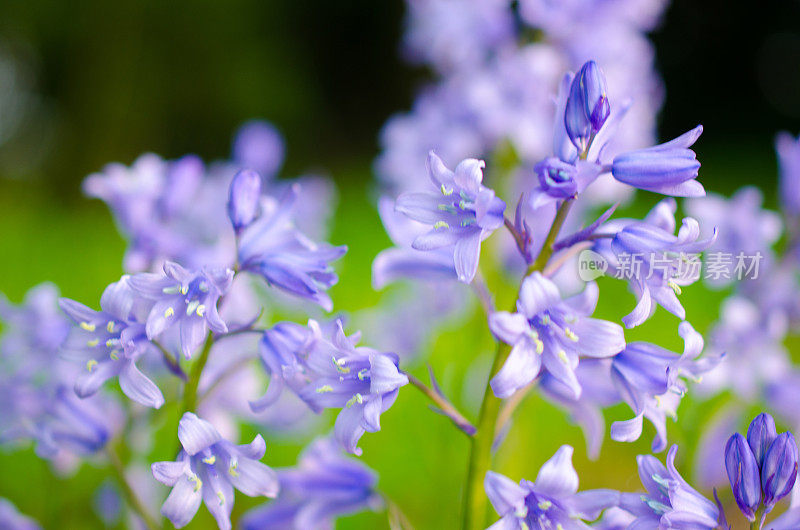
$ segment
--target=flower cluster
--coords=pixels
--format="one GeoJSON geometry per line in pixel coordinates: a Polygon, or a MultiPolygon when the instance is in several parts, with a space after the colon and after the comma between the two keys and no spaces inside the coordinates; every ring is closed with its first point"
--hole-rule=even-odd
{"type": "MultiPolygon", "coordinates": [[[[730,434],[747,411],[765,401],[787,425],[800,425],[800,375],[784,340],[800,327],[800,201],[800,142],[784,134],[778,138],[783,216],[762,208],[761,192],[748,187],[729,199],[705,193],[695,147],[702,125],[659,145],[652,138],[660,87],[644,33],[655,27],[662,1],[410,0],[404,49],[411,60],[432,66],[438,81],[419,96],[411,113],[395,117],[385,126],[376,171],[381,185],[377,211],[393,245],[374,257],[371,280],[375,290],[394,284],[378,303],[347,316],[366,332],[346,334],[345,316],[324,317],[338,305],[336,265],[348,247],[326,242],[333,185],[318,177],[279,179],[284,149],[280,135],[268,122],[250,121],[235,135],[231,160],[206,163],[192,154],[173,161],[145,154],[129,167],[115,163],[85,180],[85,192],[107,203],[127,243],[123,275],[104,289],[97,310],[59,295],[49,284],[33,288],[19,306],[0,298],[0,444],[35,442],[37,453],[66,472],[85,458],[108,468],[119,484],[98,491],[104,522],[122,498],[137,526],[161,528],[159,513],[178,528],[191,524],[203,503],[220,528],[334,528],[337,517],[364,511],[386,513],[393,528],[412,527],[397,502],[378,487],[378,474],[358,459],[362,435],[381,431],[382,419],[406,409],[396,401],[414,388],[470,442],[462,512],[465,530],[483,529],[491,503],[499,517],[492,529],[731,529],[732,504],[758,530],[794,490],[792,504],[766,527],[779,530],[800,528],[797,444],[789,431],[778,434],[773,417],[764,412],[753,420],[746,434],[730,434]],[[677,444],[661,460],[650,453],[636,458],[643,493],[600,488],[579,492],[572,447],[564,444],[540,467],[536,480],[515,482],[494,470],[515,461],[492,456],[509,448],[518,406],[533,392],[569,413],[585,434],[588,458],[599,459],[606,431],[615,442],[636,442],[652,424],[654,454],[671,446],[666,418],[676,419],[683,397],[726,399],[729,389],[737,402],[694,414],[697,424],[709,420],[697,449],[697,489],[676,468],[677,444]],[[728,287],[720,319],[705,338],[681,290],[699,282],[702,253],[763,254],[765,271],[751,281],[711,282],[710,288],[728,287]],[[455,372],[448,366],[442,387],[431,364],[428,385],[413,374],[432,346],[435,326],[464,324],[471,317],[458,354],[463,364],[462,399],[449,399],[455,372]],[[634,310],[599,298],[614,281],[581,275],[581,256],[588,256],[636,296],[634,310]],[[300,446],[324,431],[301,451],[294,467],[274,469],[263,462],[269,439],[300,446]],[[635,192],[655,205],[641,219],[617,216],[617,202],[635,192]],[[234,491],[269,500],[240,516],[234,491]],[[606,425],[605,411],[618,405],[631,409],[627,416],[606,425]],[[711,501],[703,487],[720,484],[726,473],[731,484],[711,501]],[[495,351],[488,370],[479,355],[490,341],[495,351]],[[689,215],[677,224],[678,198],[684,198],[689,215]],[[683,339],[682,354],[659,343],[683,339]],[[170,453],[161,432],[179,438],[170,453]],[[144,461],[151,467],[145,481],[136,472],[144,461]],[[247,433],[254,437],[250,444],[233,444],[247,433]]],[[[36,527],[0,498],[0,527],[36,527]]],[[[543,439],[556,430],[539,425],[543,439]]],[[[271,466],[283,457],[270,451],[271,466]]]]}

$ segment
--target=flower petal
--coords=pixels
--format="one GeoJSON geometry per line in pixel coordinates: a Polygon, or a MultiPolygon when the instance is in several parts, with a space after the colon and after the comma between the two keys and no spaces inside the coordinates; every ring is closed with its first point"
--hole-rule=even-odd
{"type": "Polygon", "coordinates": [[[477,271],[480,255],[482,230],[476,229],[469,234],[459,238],[455,244],[454,255],[454,260],[456,272],[459,280],[464,283],[470,283],[474,278],[477,271]]]}
{"type": "Polygon", "coordinates": [[[186,412],[179,422],[178,437],[185,451],[192,456],[212,445],[218,442],[222,439],[218,431],[208,422],[200,418],[191,412],[186,412]]]}
{"type": "Polygon", "coordinates": [[[520,290],[519,299],[517,303],[518,311],[527,317],[532,318],[543,311],[561,302],[561,296],[557,286],[551,281],[538,272],[534,272],[523,280],[520,290]]]}
{"type": "Polygon", "coordinates": [[[508,358],[503,366],[491,380],[490,384],[495,395],[502,399],[509,397],[515,392],[535,379],[539,374],[541,367],[541,356],[537,353],[534,344],[528,338],[524,338],[513,345],[508,358]]]}
{"type": "Polygon", "coordinates": [[[542,465],[535,481],[536,489],[555,498],[576,494],[578,487],[578,476],[572,464],[572,456],[574,451],[572,447],[568,445],[562,445],[555,454],[555,455],[542,465]]]}
{"type": "Polygon", "coordinates": [[[121,370],[119,376],[119,382],[122,392],[132,400],[149,407],[157,409],[161,407],[165,401],[162,393],[156,384],[147,377],[137,368],[133,362],[129,362],[121,370]]]}
{"type": "Polygon", "coordinates": [[[484,481],[484,489],[492,505],[498,514],[503,516],[522,507],[525,498],[528,492],[516,483],[503,475],[492,471],[487,471],[484,481]]]}
{"type": "Polygon", "coordinates": [[[202,495],[199,488],[195,490],[195,483],[185,477],[178,480],[162,506],[161,512],[176,528],[180,528],[188,524],[193,518],[199,508],[202,499],[202,495]]]}

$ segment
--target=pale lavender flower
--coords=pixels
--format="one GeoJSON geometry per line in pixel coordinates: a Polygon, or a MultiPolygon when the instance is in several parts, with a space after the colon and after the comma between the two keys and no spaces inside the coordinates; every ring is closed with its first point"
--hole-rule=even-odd
{"type": "Polygon", "coordinates": [[[198,271],[188,270],[173,262],[165,262],[162,274],[141,273],[130,277],[129,284],[138,295],[151,301],[152,305],[146,319],[146,337],[151,340],[157,338],[168,329],[179,329],[182,353],[188,360],[204,341],[209,330],[217,334],[227,333],[228,327],[218,314],[217,303],[231,285],[234,273],[229,269],[205,269],[198,271]]]}
{"type": "Polygon", "coordinates": [[[485,475],[484,486],[488,497],[501,519],[489,528],[493,530],[523,530],[527,528],[562,528],[566,530],[577,530],[589,528],[580,519],[595,520],[604,509],[614,506],[619,502],[619,492],[611,490],[589,490],[578,493],[578,476],[572,464],[573,448],[564,444],[540,469],[535,482],[522,479],[518,485],[503,475],[490,471],[485,475]]]}
{"type": "Polygon", "coordinates": [[[609,117],[610,111],[610,104],[608,99],[605,76],[595,61],[587,61],[576,74],[571,84],[569,96],[567,100],[564,115],[564,121],[567,134],[579,153],[583,154],[588,153],[590,143],[609,117]]]}
{"type": "Polygon", "coordinates": [[[59,347],[70,332],[70,322],[58,308],[56,288],[49,284],[41,284],[28,291],[22,304],[15,306],[0,296],[0,319],[3,323],[3,332],[0,338],[0,445],[35,440],[37,454],[54,462],[57,467],[64,469],[74,463],[76,456],[88,456],[102,449],[118,427],[119,413],[114,399],[107,395],[80,400],[72,389],[77,371],[71,364],[59,358],[59,347]]]}
{"type": "Polygon", "coordinates": [[[251,510],[243,516],[242,525],[243,530],[252,530],[266,528],[292,530],[316,529],[323,530],[333,529],[335,518],[369,509],[377,509],[384,503],[376,489],[377,475],[360,461],[343,455],[339,444],[331,438],[321,438],[312,442],[301,454],[295,467],[277,470],[281,489],[278,498],[273,502],[251,510]]]}
{"type": "Polygon", "coordinates": [[[319,412],[327,408],[342,408],[336,420],[334,435],[348,452],[359,455],[358,441],[365,432],[376,432],[380,430],[380,414],[388,410],[395,401],[400,387],[408,383],[408,377],[398,370],[398,359],[395,354],[383,353],[367,347],[356,347],[360,334],[346,337],[340,320],[335,321],[332,331],[325,333],[316,321],[310,319],[307,327],[292,323],[280,323],[264,334],[261,350],[262,361],[272,377],[266,395],[250,405],[258,412],[275,402],[285,385],[302,398],[313,411],[319,412]]]}
{"type": "Polygon", "coordinates": [[[8,499],[0,498],[0,527],[7,530],[40,530],[41,526],[33,519],[19,512],[17,509],[8,499]]]}
{"type": "Polygon", "coordinates": [[[464,68],[468,69],[481,64],[497,49],[513,42],[515,32],[513,14],[509,0],[407,0],[406,30],[403,43],[406,56],[413,62],[427,62],[440,71],[445,73],[464,68]]]}
{"type": "Polygon", "coordinates": [[[375,258],[372,265],[372,286],[378,290],[387,284],[402,278],[417,280],[453,280],[457,279],[453,257],[449,249],[443,248],[426,251],[414,249],[412,245],[415,239],[428,231],[428,227],[407,217],[394,209],[394,201],[386,196],[378,200],[378,210],[385,230],[396,246],[382,251],[375,258]]]}
{"type": "Polygon", "coordinates": [[[770,511],[778,501],[789,494],[794,486],[797,475],[798,465],[798,449],[793,435],[789,431],[780,434],[773,440],[766,451],[761,469],[761,484],[764,495],[764,503],[766,511],[770,511]]]}
{"type": "Polygon", "coordinates": [[[302,188],[297,182],[286,190],[279,201],[269,196],[263,199],[261,205],[261,215],[242,232],[239,242],[238,254],[240,269],[262,276],[268,283],[294,296],[314,301],[327,310],[331,310],[332,303],[326,291],[339,280],[329,263],[340,258],[347,251],[344,246],[335,247],[325,243],[318,244],[310,240],[293,225],[294,206],[302,188]]]}
{"type": "Polygon", "coordinates": [[[739,433],[735,433],[729,439],[725,447],[725,465],[735,501],[742,512],[750,522],[755,521],[755,513],[761,503],[761,485],[759,465],[746,438],[739,433]]]}
{"type": "Polygon", "coordinates": [[[623,351],[612,359],[611,376],[622,398],[633,410],[636,416],[631,420],[615,422],[611,428],[611,438],[618,441],[634,441],[641,437],[643,418],[647,418],[653,423],[657,433],[652,446],[654,453],[666,449],[666,415],[675,416],[675,410],[680,399],[686,392],[687,387],[681,376],[696,382],[721,360],[721,356],[698,358],[703,350],[704,343],[701,335],[687,322],[682,322],[678,328],[679,335],[684,339],[685,347],[682,355],[647,342],[636,342],[628,343],[623,351]]]}
{"type": "Polygon", "coordinates": [[[185,526],[193,519],[202,501],[214,517],[220,529],[231,530],[230,516],[234,503],[234,488],[251,497],[260,496],[275,497],[279,490],[278,478],[274,471],[259,461],[264,456],[266,445],[262,437],[258,434],[250,444],[235,445],[222,437],[212,424],[187,411],[179,421],[178,436],[183,448],[175,462],[157,462],[152,465],[153,476],[160,482],[173,488],[160,510],[178,529],[185,526]]]}
{"type": "Polygon", "coordinates": [[[629,528],[689,528],[699,530],[714,530],[718,528],[721,516],[720,511],[715,504],[704,497],[685,481],[675,468],[674,462],[678,447],[674,444],[669,450],[666,467],[657,459],[650,455],[641,455],[637,457],[640,479],[646,490],[646,494],[634,493],[621,493],[619,507],[637,517],[629,528]]]}
{"type": "Polygon", "coordinates": [[[655,310],[656,305],[660,305],[681,319],[685,319],[685,310],[677,298],[681,286],[690,285],[700,278],[700,263],[696,256],[713,243],[717,231],[709,238],[700,240],[700,227],[697,221],[688,217],[684,219],[677,236],[673,235],[675,224],[674,214],[676,207],[674,199],[665,199],[653,208],[644,220],[627,223],[613,238],[610,243],[602,241],[595,245],[596,250],[609,259],[611,275],[627,279],[638,301],[633,311],[622,319],[628,328],[640,325],[650,317],[655,310]]]}
{"type": "Polygon", "coordinates": [[[283,138],[275,127],[268,122],[261,120],[252,120],[243,124],[237,131],[233,140],[232,153],[233,162],[242,168],[254,170],[266,179],[270,179],[277,175],[283,163],[285,148],[283,138]]]}
{"type": "Polygon", "coordinates": [[[146,406],[160,408],[164,402],[163,395],[157,386],[136,367],[137,360],[154,349],[147,336],[145,320],[152,304],[138,296],[132,287],[130,276],[123,276],[120,280],[108,286],[101,297],[100,303],[101,311],[95,311],[75,301],[63,298],[59,300],[59,306],[75,324],[69,335],[62,345],[61,354],[66,359],[77,363],[84,369],[75,383],[75,391],[81,398],[94,395],[109,378],[118,377],[122,392],[131,399],[146,406]]]}
{"type": "Polygon", "coordinates": [[[504,365],[491,381],[492,390],[498,397],[506,398],[535,379],[544,370],[568,387],[574,399],[581,395],[581,387],[575,375],[580,356],[593,357],[610,357],[625,349],[624,333],[619,325],[602,320],[589,318],[597,302],[597,288],[590,283],[583,293],[569,299],[563,300],[557,286],[538,272],[534,272],[522,282],[516,313],[496,312],[489,316],[489,326],[495,336],[513,347],[504,365]]]}
{"type": "Polygon", "coordinates": [[[261,189],[261,176],[254,171],[245,169],[238,172],[234,176],[230,186],[227,207],[228,216],[235,231],[238,234],[253,222],[258,215],[258,211],[260,203],[261,189]]]}
{"type": "Polygon", "coordinates": [[[429,174],[439,193],[406,193],[397,198],[396,209],[410,218],[433,227],[428,233],[418,236],[411,245],[418,250],[432,250],[453,247],[455,268],[460,281],[470,283],[477,272],[481,242],[503,224],[504,202],[495,196],[494,191],[482,185],[484,162],[473,159],[463,160],[454,171],[449,170],[435,153],[430,152],[428,158],[429,174]]]}

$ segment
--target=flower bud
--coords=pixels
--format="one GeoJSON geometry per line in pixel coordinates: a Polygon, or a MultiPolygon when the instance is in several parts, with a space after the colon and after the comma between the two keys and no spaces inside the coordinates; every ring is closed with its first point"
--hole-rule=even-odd
{"type": "Polygon", "coordinates": [[[786,431],[775,438],[766,452],[761,472],[761,481],[764,493],[764,503],[769,511],[781,498],[789,494],[795,483],[798,461],[798,449],[793,435],[786,431]]]}
{"type": "Polygon", "coordinates": [[[747,441],[753,453],[760,468],[763,466],[764,458],[768,448],[777,436],[777,433],[774,420],[771,415],[765,413],[761,413],[752,421],[748,428],[747,435],[747,441]]]}
{"type": "Polygon", "coordinates": [[[607,119],[610,113],[610,107],[606,92],[606,81],[603,73],[594,61],[589,61],[582,66],[572,83],[565,111],[565,126],[571,141],[580,152],[587,152],[591,138],[598,132],[607,119]]]}
{"type": "Polygon", "coordinates": [[[229,198],[227,206],[228,215],[233,227],[237,234],[244,228],[254,221],[257,216],[259,207],[261,191],[261,178],[259,174],[251,170],[241,170],[234,177],[231,183],[229,191],[229,198]]]}
{"type": "Polygon", "coordinates": [[[758,464],[745,437],[737,433],[729,438],[725,448],[725,463],[728,476],[736,502],[743,514],[751,521],[755,521],[755,513],[761,501],[761,487],[758,464]]]}

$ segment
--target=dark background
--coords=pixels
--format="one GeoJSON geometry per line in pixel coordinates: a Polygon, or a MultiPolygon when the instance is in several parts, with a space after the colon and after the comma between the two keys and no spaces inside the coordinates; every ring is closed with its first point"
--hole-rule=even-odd
{"type": "MultiPolygon", "coordinates": [[[[140,152],[153,151],[170,158],[194,151],[208,160],[227,155],[232,131],[244,120],[260,116],[275,122],[288,138],[287,174],[311,168],[329,168],[337,180],[366,179],[367,171],[355,171],[356,177],[335,171],[355,163],[367,168],[376,152],[378,129],[391,113],[409,108],[415,89],[426,79],[426,71],[403,64],[398,52],[404,6],[401,1],[341,0],[334,2],[260,1],[94,2],[4,2],[0,7],[0,42],[16,63],[18,82],[31,93],[32,101],[13,137],[0,146],[0,174],[10,179],[46,181],[49,189],[70,201],[79,195],[78,183],[88,173],[115,159],[129,164],[140,152]]],[[[673,137],[699,122],[707,128],[699,148],[704,163],[741,158],[743,163],[774,178],[772,143],[776,130],[799,132],[800,122],[800,3],[793,1],[734,2],[721,0],[676,0],[668,10],[662,27],[653,34],[658,63],[667,87],[661,127],[661,138],[673,137]]],[[[729,192],[736,186],[717,173],[706,186],[729,192]]]]}

